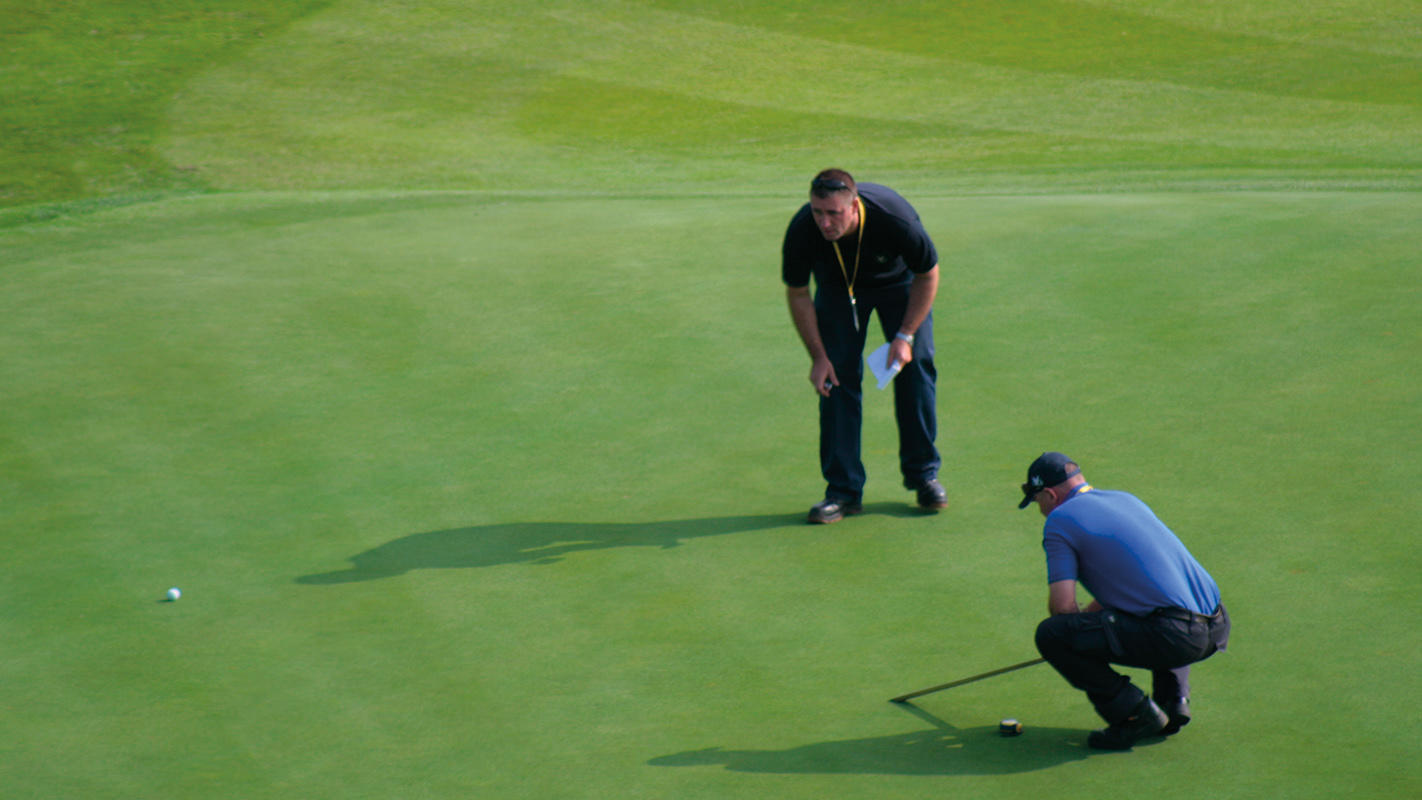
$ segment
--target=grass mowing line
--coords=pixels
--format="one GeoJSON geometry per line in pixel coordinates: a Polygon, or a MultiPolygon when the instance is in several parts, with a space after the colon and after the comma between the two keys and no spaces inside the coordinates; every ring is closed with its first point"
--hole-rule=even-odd
{"type": "Polygon", "coordinates": [[[1153,17],[1194,28],[1206,28],[1230,34],[1241,34],[1286,43],[1317,46],[1390,56],[1417,58],[1416,42],[1422,37],[1422,16],[1417,15],[1415,5],[1406,1],[1378,2],[1374,0],[1333,0],[1297,3],[1237,2],[1230,0],[1159,0],[1146,4],[1131,0],[1079,0],[1080,4],[1121,9],[1132,14],[1153,17]]]}
{"type": "MultiPolygon", "coordinates": [[[[1255,117],[1236,138],[1246,145],[1235,154],[1203,150],[1197,137],[1137,146],[1074,140],[1093,131],[1113,136],[1118,128],[1084,116],[1062,123],[1039,111],[1099,105],[1082,91],[1092,82],[1031,74],[1043,67],[1000,74],[967,58],[950,72],[976,76],[972,83],[945,76],[937,48],[915,61],[885,55],[892,70],[876,67],[882,53],[872,48],[834,45],[848,65],[808,64],[862,77],[877,106],[926,96],[897,70],[926,71],[935,94],[922,120],[891,122],[881,149],[863,148],[856,125],[828,130],[817,106],[797,119],[767,114],[798,94],[817,103],[823,97],[783,81],[783,47],[821,49],[815,37],[774,32],[786,19],[772,9],[707,22],[704,8],[682,3],[649,14],[644,4],[604,3],[594,10],[571,4],[543,4],[533,9],[536,20],[491,9],[470,37],[463,3],[392,15],[388,8],[351,4],[331,8],[282,35],[269,58],[240,57],[229,66],[236,83],[282,87],[283,75],[298,79],[290,99],[309,124],[260,129],[246,142],[240,125],[282,111],[267,97],[232,104],[218,97],[208,132],[242,145],[245,161],[220,182],[241,190],[245,170],[271,185],[279,172],[291,186],[376,184],[463,188],[472,183],[537,187],[586,172],[588,186],[686,185],[757,181],[772,159],[811,171],[836,152],[857,152],[865,166],[889,168],[910,161],[967,189],[961,174],[976,167],[1061,159],[1055,176],[1094,164],[1213,163],[1224,168],[1303,161],[1362,170],[1376,156],[1413,161],[1407,141],[1385,134],[1398,119],[1389,111],[1361,128],[1341,117],[1369,117],[1330,106],[1322,112],[1325,126],[1344,125],[1321,151],[1292,149],[1311,126],[1306,119],[1255,117]],[[709,97],[719,97],[726,110],[716,128],[686,139],[685,120],[697,118],[709,97]],[[1034,133],[1010,134],[995,123],[1002,106],[1030,108],[1034,133]],[[626,118],[590,149],[582,137],[608,108],[622,108],[626,118]],[[288,163],[272,133],[297,136],[302,163],[288,163]],[[808,131],[824,137],[817,156],[802,144],[808,131]],[[705,71],[702,52],[733,55],[705,71]],[[1254,139],[1283,141],[1285,151],[1258,150],[1254,139]],[[636,152],[614,144],[632,135],[641,143],[636,152]],[[248,117],[223,118],[235,105],[248,117]],[[925,138],[924,125],[946,132],[925,138]],[[586,102],[569,104],[572,89],[586,102]]],[[[24,73],[40,83],[11,83],[20,135],[3,139],[14,148],[14,180],[63,188],[26,190],[0,202],[24,205],[21,222],[93,210],[86,206],[33,206],[27,201],[97,191],[123,204],[169,191],[202,191],[211,163],[137,166],[130,162],[162,140],[143,98],[166,98],[175,77],[192,75],[191,52],[219,40],[221,57],[277,37],[272,9],[203,9],[208,16],[184,17],[181,6],[158,20],[89,3],[84,14],[26,9],[14,19],[43,18],[44,25],[21,26],[17,59],[47,65],[24,73]],[[63,138],[29,136],[69,125],[82,108],[81,130],[105,129],[77,159],[69,148],[46,155],[63,138]],[[128,58],[120,71],[95,43],[117,41],[128,58]],[[101,80],[64,79],[76,70],[103,72],[101,80]],[[46,179],[37,175],[55,164],[68,164],[46,179]],[[63,43],[66,57],[56,63],[53,51],[63,43]]],[[[1145,131],[1190,130],[1199,123],[1200,103],[1150,112],[1145,131]]],[[[1180,99],[1169,87],[1172,61],[1162,58],[1157,72],[1142,71],[1139,91],[1180,99]]],[[[975,45],[999,56],[1040,23],[1020,23],[975,45]]],[[[1375,185],[1415,185],[1416,170],[1400,164],[1396,179],[1341,178],[1375,185]]],[[[934,16],[923,26],[926,35],[942,33],[947,23],[934,16]]],[[[1089,188],[1121,184],[1114,179],[1071,179],[1089,188]]],[[[1224,103],[1254,107],[1261,102],[1246,96],[1224,103]]],[[[191,102],[191,84],[176,97],[180,105],[191,102]]],[[[1271,69],[1293,75],[1287,64],[1271,63],[1271,69]]],[[[1311,76],[1301,70],[1292,79],[1308,84],[1311,76]]],[[[1221,78],[1240,70],[1221,63],[1221,78]]],[[[0,225],[16,225],[14,214],[5,214],[0,225]]]]}
{"type": "MultiPolygon", "coordinates": [[[[1422,61],[1416,52],[1377,53],[1315,42],[1281,41],[1259,33],[1209,24],[1200,12],[1180,20],[1152,14],[1140,3],[1128,8],[1046,0],[1004,6],[991,0],[964,0],[945,6],[932,0],[904,1],[875,11],[873,24],[895,34],[873,39],[876,48],[938,59],[948,54],[956,61],[1078,76],[1160,81],[1191,87],[1250,91],[1265,95],[1415,105],[1422,100],[1422,61]]],[[[765,14],[757,18],[758,26],[790,35],[849,45],[866,41],[858,25],[844,23],[861,15],[853,0],[832,0],[817,5],[815,15],[798,16],[765,14]]],[[[734,24],[746,20],[745,11],[707,0],[657,2],[658,6],[734,24]]],[[[1369,9],[1356,11],[1360,26],[1386,15],[1375,3],[1369,9]]],[[[1412,18],[1403,8],[1397,8],[1397,16],[1412,18]]]]}
{"type": "MultiPolygon", "coordinates": [[[[1072,169],[1054,173],[966,171],[936,181],[891,165],[883,170],[860,170],[863,179],[906,187],[914,197],[944,199],[959,197],[1048,197],[1130,195],[1141,196],[1180,194],[1248,194],[1405,193],[1422,191],[1422,172],[1409,170],[1337,170],[1326,171],[1304,170],[1289,176],[1274,170],[1259,170],[1256,177],[1242,177],[1226,169],[1144,171],[1109,169],[1072,169]]],[[[142,206],[253,201],[275,205],[292,204],[417,201],[421,204],[478,200],[508,201],[627,200],[780,200],[793,205],[804,180],[786,170],[781,186],[770,188],[679,190],[566,188],[526,189],[448,188],[414,189],[211,190],[154,192],[0,209],[0,232],[58,221],[101,215],[142,206]]]]}
{"type": "Polygon", "coordinates": [[[357,4],[334,11],[194,82],[171,111],[170,157],[227,187],[418,185],[431,187],[577,185],[601,187],[728,184],[754,180],[771,167],[834,151],[856,152],[866,162],[923,164],[946,175],[976,166],[1057,161],[1049,167],[1116,165],[1125,168],[1173,163],[1287,167],[1416,168],[1419,158],[1411,131],[1421,125],[1417,109],[1177,85],[1152,74],[1136,80],[1075,76],[888,51],[766,31],[752,15],[733,25],[617,3],[535,9],[528,19],[492,13],[480,21],[481,40],[472,54],[455,49],[439,14],[418,15],[372,35],[361,21],[376,11],[357,4]],[[722,123],[703,130],[685,120],[702,118],[708,99],[722,123]],[[864,142],[864,121],[875,124],[876,140],[864,142]],[[824,115],[829,107],[855,109],[840,115],[824,115]],[[923,126],[942,128],[938,136],[922,134],[923,126]],[[806,54],[787,63],[786,51],[806,54]],[[360,60],[341,55],[359,48],[360,60]]]}
{"type": "Polygon", "coordinates": [[[0,88],[0,207],[148,192],[186,191],[201,185],[195,176],[164,160],[157,151],[164,105],[186,80],[267,36],[276,36],[289,22],[330,4],[330,0],[275,2],[268,0],[177,0],[150,7],[94,0],[45,5],[9,0],[0,3],[4,44],[4,78],[0,88]]]}

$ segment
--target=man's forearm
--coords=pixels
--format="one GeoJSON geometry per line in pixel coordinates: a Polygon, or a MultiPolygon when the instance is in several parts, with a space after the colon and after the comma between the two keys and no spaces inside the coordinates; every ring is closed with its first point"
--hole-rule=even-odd
{"type": "Polygon", "coordinates": [[[912,336],[931,311],[935,300],[939,281],[939,269],[936,264],[930,271],[915,275],[910,290],[910,294],[904,318],[900,327],[900,332],[912,336]]]}
{"type": "Polygon", "coordinates": [[[1049,593],[1048,606],[1050,615],[1067,614],[1074,614],[1080,611],[1076,597],[1076,581],[1068,579],[1054,582],[1049,585],[1049,593]]]}
{"type": "Polygon", "coordinates": [[[817,318],[813,300],[807,287],[787,287],[787,301],[793,323],[808,353],[813,360],[827,359],[827,354],[819,333],[817,318]]]}

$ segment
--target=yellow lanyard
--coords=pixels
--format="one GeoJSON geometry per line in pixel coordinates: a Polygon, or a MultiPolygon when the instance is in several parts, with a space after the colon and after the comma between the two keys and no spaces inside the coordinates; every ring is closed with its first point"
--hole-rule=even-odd
{"type": "Polygon", "coordinates": [[[857,278],[864,229],[866,224],[865,208],[860,198],[856,196],[856,203],[858,215],[858,236],[857,240],[853,274],[847,272],[837,241],[831,242],[846,283],[851,307],[851,314],[855,331],[859,330],[857,315],[857,303],[854,292],[854,283],[857,278]]]}

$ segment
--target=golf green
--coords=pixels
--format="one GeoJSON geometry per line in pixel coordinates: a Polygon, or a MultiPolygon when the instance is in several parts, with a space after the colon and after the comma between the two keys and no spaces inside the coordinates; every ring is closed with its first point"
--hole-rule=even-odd
{"type": "Polygon", "coordinates": [[[1416,537],[1422,286],[1417,14],[1408,3],[1057,2],[798,6],[685,2],[232,3],[120,12],[101,2],[13,17],[14,65],[52,63],[1,90],[36,99],[1,150],[10,180],[0,212],[0,527],[10,557],[2,578],[0,795],[7,797],[781,798],[1070,795],[1404,797],[1422,790],[1417,724],[1416,537]],[[780,240],[814,170],[833,164],[901,190],[919,210],[943,260],[935,322],[946,511],[922,514],[899,484],[891,402],[871,389],[865,400],[866,513],[830,527],[803,524],[821,492],[809,364],[788,320],[778,271],[780,240]],[[1015,510],[1027,463],[1047,448],[1073,454],[1094,485],[1137,493],[1177,532],[1219,582],[1236,624],[1230,649],[1195,668],[1195,722],[1177,736],[1120,754],[1088,751],[1091,707],[1046,665],[1016,671],[897,705],[889,697],[1027,660],[1046,597],[1039,515],[1015,510]],[[110,75],[98,40],[126,47],[125,69],[110,75]],[[1022,737],[997,736],[1006,717],[1023,722],[1022,737]]]}

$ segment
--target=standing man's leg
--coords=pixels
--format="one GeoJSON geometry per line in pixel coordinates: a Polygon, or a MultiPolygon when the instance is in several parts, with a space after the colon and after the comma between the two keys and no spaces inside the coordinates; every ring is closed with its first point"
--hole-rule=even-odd
{"type": "Polygon", "coordinates": [[[821,337],[840,384],[831,390],[829,396],[820,398],[820,453],[822,472],[827,484],[826,499],[838,500],[846,506],[855,507],[861,502],[866,475],[861,456],[863,349],[869,308],[859,307],[861,318],[857,331],[851,321],[852,310],[846,299],[827,297],[825,292],[816,295],[816,307],[821,337]]]}
{"type": "Polygon", "coordinates": [[[936,371],[932,333],[931,313],[918,330],[913,348],[914,358],[903,370],[894,382],[895,408],[899,434],[901,470],[906,488],[918,489],[929,481],[936,479],[941,465],[940,455],[935,445],[937,431],[936,412],[936,371]]]}
{"type": "MultiPolygon", "coordinates": [[[[913,347],[913,359],[893,381],[895,412],[899,438],[900,465],[905,488],[919,492],[919,503],[928,507],[941,507],[946,504],[946,496],[936,479],[942,462],[935,444],[937,431],[936,412],[936,367],[934,361],[933,317],[931,311],[916,331],[913,347]]],[[[882,329],[886,340],[893,338],[901,326],[908,302],[908,291],[904,290],[875,300],[882,329]]]]}

